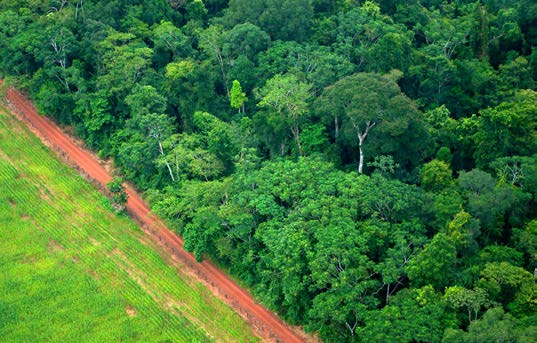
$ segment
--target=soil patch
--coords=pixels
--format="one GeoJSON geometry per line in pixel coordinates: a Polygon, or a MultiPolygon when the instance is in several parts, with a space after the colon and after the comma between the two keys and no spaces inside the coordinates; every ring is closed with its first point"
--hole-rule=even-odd
{"type": "Polygon", "coordinates": [[[129,304],[125,309],[126,312],[128,316],[133,317],[137,314],[137,310],[131,305],[129,304]]]}
{"type": "Polygon", "coordinates": [[[50,239],[47,246],[47,250],[52,253],[60,251],[64,251],[66,249],[60,243],[50,239]]]}

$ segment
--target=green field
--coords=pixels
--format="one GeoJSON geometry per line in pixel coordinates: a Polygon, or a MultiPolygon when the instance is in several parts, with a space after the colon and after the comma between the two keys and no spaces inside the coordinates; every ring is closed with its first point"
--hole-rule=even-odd
{"type": "Polygon", "coordinates": [[[0,107],[0,342],[108,342],[129,341],[156,342],[257,341],[244,321],[199,283],[177,273],[175,268],[167,264],[155,250],[154,246],[128,217],[115,215],[109,201],[73,171],[57,160],[53,153],[2,107],[0,107]]]}

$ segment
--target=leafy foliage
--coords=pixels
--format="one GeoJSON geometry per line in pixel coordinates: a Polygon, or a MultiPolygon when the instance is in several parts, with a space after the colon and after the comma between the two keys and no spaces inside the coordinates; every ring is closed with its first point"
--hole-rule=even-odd
{"type": "Polygon", "coordinates": [[[116,177],[110,181],[107,185],[108,189],[111,194],[112,199],[112,206],[117,210],[115,211],[120,211],[124,210],[126,203],[128,199],[128,195],[125,190],[125,186],[123,184],[123,180],[116,177]]]}
{"type": "Polygon", "coordinates": [[[108,1],[20,2],[0,1],[0,74],[29,92],[39,109],[65,125],[72,125],[75,132],[104,157],[113,157],[124,177],[152,195],[153,208],[185,237],[185,245],[200,259],[210,254],[252,288],[262,302],[292,321],[316,332],[327,341],[438,341],[472,341],[474,334],[498,322],[513,337],[525,339],[518,328],[535,316],[534,287],[526,278],[536,269],[535,231],[537,179],[536,146],[537,7],[530,0],[502,1],[390,1],[268,0],[108,1]]]}

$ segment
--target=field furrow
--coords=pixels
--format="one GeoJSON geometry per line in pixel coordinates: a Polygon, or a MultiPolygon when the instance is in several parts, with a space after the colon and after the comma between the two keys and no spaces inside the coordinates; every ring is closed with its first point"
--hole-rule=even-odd
{"type": "Polygon", "coordinates": [[[248,342],[257,340],[243,320],[196,281],[177,273],[177,269],[164,261],[155,244],[145,238],[144,234],[126,215],[115,216],[108,200],[73,171],[57,160],[52,153],[4,109],[0,107],[0,342],[40,341],[61,342],[108,342],[125,341],[158,342],[166,341],[181,342],[248,342]]]}

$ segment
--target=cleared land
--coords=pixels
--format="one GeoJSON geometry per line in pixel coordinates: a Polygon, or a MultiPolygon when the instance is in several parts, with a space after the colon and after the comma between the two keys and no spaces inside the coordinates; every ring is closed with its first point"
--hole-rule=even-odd
{"type": "Polygon", "coordinates": [[[40,341],[75,342],[135,341],[152,342],[172,341],[177,342],[235,341],[248,342],[257,340],[245,322],[228,307],[215,297],[202,284],[180,274],[157,253],[158,247],[127,217],[114,215],[107,199],[69,168],[57,160],[47,148],[21,124],[8,113],[4,107],[0,107],[0,342],[40,341]]]}

